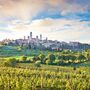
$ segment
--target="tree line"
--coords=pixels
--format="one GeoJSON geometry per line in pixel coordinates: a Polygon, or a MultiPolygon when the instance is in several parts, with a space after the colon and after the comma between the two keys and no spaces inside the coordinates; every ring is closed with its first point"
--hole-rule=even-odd
{"type": "Polygon", "coordinates": [[[35,63],[36,66],[40,66],[40,64],[55,65],[59,65],[57,66],[61,65],[65,65],[76,64],[83,63],[89,61],[90,61],[90,55],[88,52],[86,55],[84,54],[79,53],[81,54],[57,54],[59,55],[51,53],[50,53],[46,55],[43,53],[41,53],[41,54],[33,56],[32,58],[29,57],[24,55],[19,58],[20,59],[12,58],[6,58],[6,60],[4,60],[4,65],[7,66],[15,66],[17,62],[18,63],[35,63]]]}

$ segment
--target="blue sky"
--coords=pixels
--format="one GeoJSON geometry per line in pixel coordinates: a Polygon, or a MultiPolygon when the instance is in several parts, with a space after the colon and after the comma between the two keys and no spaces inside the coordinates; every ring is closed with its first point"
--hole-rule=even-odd
{"type": "Polygon", "coordinates": [[[34,35],[34,37],[37,35],[42,34],[43,36],[43,38],[48,37],[49,39],[63,41],[69,42],[70,41],[79,41],[83,43],[90,43],[90,7],[90,0],[0,0],[0,40],[6,39],[7,38],[12,39],[23,38],[24,34],[26,36],[30,34],[28,33],[32,31],[34,35]]]}

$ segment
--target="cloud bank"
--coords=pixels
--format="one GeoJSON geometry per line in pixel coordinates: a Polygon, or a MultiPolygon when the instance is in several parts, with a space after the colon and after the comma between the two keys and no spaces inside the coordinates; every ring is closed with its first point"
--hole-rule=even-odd
{"type": "Polygon", "coordinates": [[[8,28],[11,30],[17,33],[18,34],[15,34],[17,38],[21,38],[22,36],[22,39],[25,34],[26,36],[30,34],[29,33],[31,30],[34,34],[35,35],[43,34],[43,38],[49,37],[48,38],[50,39],[62,41],[78,41],[80,40],[82,42],[86,42],[88,41],[88,43],[90,43],[90,39],[89,41],[90,36],[89,33],[90,35],[90,27],[87,25],[90,24],[90,22],[89,22],[84,21],[82,22],[78,20],[59,19],[55,19],[47,18],[45,19],[34,20],[30,23],[17,23],[17,22],[13,24],[12,22],[12,25],[8,28]],[[88,40],[87,39],[86,38],[88,38],[88,40]],[[86,39],[86,41],[84,40],[86,39]]]}
{"type": "Polygon", "coordinates": [[[90,0],[85,1],[87,0],[0,0],[0,17],[12,17],[10,16],[15,17],[21,19],[31,19],[41,12],[43,11],[47,11],[45,12],[52,14],[55,12],[58,12],[62,15],[70,14],[71,13],[75,13],[82,12],[82,13],[87,11],[90,10],[89,5],[90,7],[90,0]]]}

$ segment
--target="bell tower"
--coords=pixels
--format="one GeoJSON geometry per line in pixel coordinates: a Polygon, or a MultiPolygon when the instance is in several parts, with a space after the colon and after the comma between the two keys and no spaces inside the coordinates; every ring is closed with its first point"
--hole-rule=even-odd
{"type": "Polygon", "coordinates": [[[40,40],[42,40],[42,34],[40,34],[40,40]]]}
{"type": "Polygon", "coordinates": [[[32,40],[32,32],[30,32],[30,37],[32,40]]]}

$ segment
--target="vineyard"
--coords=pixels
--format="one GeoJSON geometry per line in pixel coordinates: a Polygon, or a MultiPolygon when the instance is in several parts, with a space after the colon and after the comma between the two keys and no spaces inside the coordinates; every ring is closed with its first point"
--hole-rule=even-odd
{"type": "Polygon", "coordinates": [[[75,51],[64,50],[62,51],[49,51],[31,50],[27,50],[21,49],[17,47],[13,47],[9,46],[10,47],[2,46],[4,47],[0,47],[0,90],[90,90],[90,50],[86,50],[81,52],[75,51]]]}
{"type": "Polygon", "coordinates": [[[48,66],[47,67],[43,67],[35,68],[37,67],[32,67],[26,68],[28,67],[22,68],[20,68],[0,67],[0,90],[90,90],[90,71],[89,73],[90,68],[86,68],[84,67],[83,69],[83,67],[75,69],[71,67],[62,67],[54,66],[56,67],[52,66],[48,66]]]}

